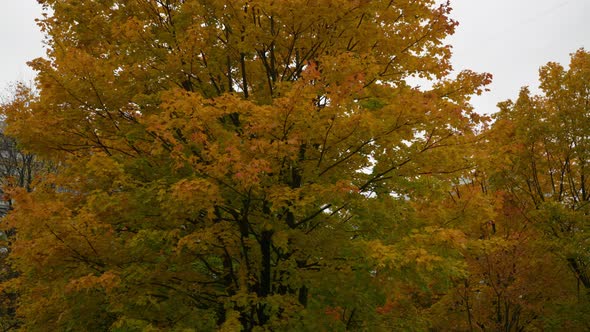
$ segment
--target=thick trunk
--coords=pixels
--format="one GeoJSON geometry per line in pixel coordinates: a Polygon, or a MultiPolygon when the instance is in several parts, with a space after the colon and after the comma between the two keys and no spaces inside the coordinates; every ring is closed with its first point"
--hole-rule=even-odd
{"type": "Polygon", "coordinates": [[[590,278],[584,268],[579,265],[578,261],[574,258],[568,258],[567,260],[570,267],[573,271],[575,273],[576,277],[582,284],[588,293],[589,291],[590,293],[590,278]]]}
{"type": "MultiPolygon", "coordinates": [[[[262,231],[260,240],[261,258],[261,262],[260,283],[258,293],[259,298],[263,298],[268,296],[271,292],[271,255],[272,235],[272,231],[262,231]]],[[[258,310],[258,314],[259,324],[262,325],[266,323],[269,318],[265,312],[265,305],[259,305],[258,310]]]]}

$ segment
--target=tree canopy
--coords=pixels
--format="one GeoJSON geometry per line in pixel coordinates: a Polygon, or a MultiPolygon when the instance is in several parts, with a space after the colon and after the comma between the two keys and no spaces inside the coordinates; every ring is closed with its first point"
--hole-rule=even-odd
{"type": "MultiPolygon", "coordinates": [[[[540,296],[531,271],[544,271],[540,257],[555,257],[557,273],[571,277],[558,266],[580,266],[573,277],[582,280],[583,243],[562,261],[548,250],[537,253],[547,243],[557,246],[562,233],[540,244],[529,241],[511,222],[527,223],[539,200],[547,199],[544,191],[519,191],[530,178],[514,179],[501,173],[515,166],[527,174],[526,148],[518,150],[518,130],[535,130],[535,125],[519,128],[515,109],[535,110],[535,97],[527,104],[524,91],[516,104],[504,103],[493,127],[469,105],[469,95],[482,93],[492,76],[467,70],[451,76],[450,48],[444,41],[458,23],[449,18],[450,5],[432,0],[371,1],[327,0],[160,0],[116,1],[42,0],[47,14],[38,22],[47,36],[48,56],[29,62],[38,73],[35,92],[22,89],[12,103],[2,106],[9,132],[25,149],[56,166],[37,177],[32,189],[12,187],[9,192],[15,208],[4,221],[17,234],[10,239],[11,261],[19,275],[3,283],[3,288],[19,294],[18,316],[25,331],[232,331],[389,330],[464,329],[528,326],[503,312],[516,309],[524,322],[537,322],[544,301],[524,310],[525,297],[540,296]],[[485,159],[486,154],[500,151],[515,153],[502,156],[511,163],[485,159]],[[415,77],[430,81],[430,87],[412,86],[415,77]],[[490,315],[484,304],[493,302],[499,315],[490,315]],[[451,322],[440,318],[454,313],[464,318],[451,322]],[[522,194],[533,203],[519,206],[522,194]],[[476,290],[486,296],[474,299],[476,290]],[[526,284],[525,290],[509,288],[526,284]]],[[[568,161],[561,146],[549,157],[540,151],[539,162],[555,165],[536,186],[548,186],[556,168],[563,169],[561,195],[546,207],[571,220],[589,196],[585,188],[582,142],[574,141],[568,161]]],[[[588,75],[550,65],[542,71],[548,106],[577,118],[587,116],[567,106],[588,99],[588,75]]],[[[548,145],[560,144],[560,129],[568,143],[578,120],[573,118],[563,126],[535,118],[535,124],[557,126],[548,145]]],[[[575,61],[588,68],[587,53],[580,51],[575,61]]],[[[574,226],[568,230],[584,243],[584,233],[574,226]]],[[[568,302],[572,295],[564,290],[558,297],[568,302]]]]}

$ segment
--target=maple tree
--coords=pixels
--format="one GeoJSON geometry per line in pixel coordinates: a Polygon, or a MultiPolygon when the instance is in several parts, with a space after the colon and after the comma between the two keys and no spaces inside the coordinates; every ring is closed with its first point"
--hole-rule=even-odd
{"type": "Polygon", "coordinates": [[[590,53],[582,49],[572,54],[569,69],[565,70],[562,66],[556,63],[549,63],[540,69],[540,85],[543,95],[532,96],[527,88],[522,89],[516,102],[508,101],[501,103],[495,127],[500,148],[504,153],[504,166],[497,171],[497,177],[502,177],[502,181],[524,206],[527,216],[533,224],[541,229],[553,243],[555,250],[566,260],[583,288],[590,289],[590,258],[584,244],[588,242],[588,204],[590,197],[588,190],[588,156],[590,149],[588,140],[589,108],[590,95],[588,90],[590,85],[590,53]]]}
{"type": "MultiPolygon", "coordinates": [[[[442,212],[441,220],[451,223],[465,234],[465,243],[460,252],[465,259],[467,273],[459,278],[454,278],[454,285],[430,310],[433,326],[441,330],[477,331],[482,330],[501,330],[510,331],[560,329],[566,327],[575,330],[586,329],[584,316],[574,314],[584,312],[584,302],[577,295],[574,279],[564,261],[552,252],[542,233],[531,225],[522,210],[522,206],[501,186],[497,186],[482,172],[484,161],[477,172],[463,178],[450,193],[442,212]]],[[[489,148],[494,146],[493,142],[488,142],[489,148]]],[[[487,151],[481,155],[488,155],[487,151]]]]}
{"type": "Polygon", "coordinates": [[[376,1],[164,0],[116,1],[42,0],[47,13],[39,24],[48,37],[48,58],[30,62],[37,74],[37,94],[3,107],[9,131],[26,149],[59,166],[38,180],[32,192],[14,187],[15,210],[6,218],[6,226],[17,228],[10,259],[21,274],[2,286],[19,291],[19,313],[25,330],[268,330],[423,329],[430,323],[417,318],[449,288],[448,278],[465,275],[459,249],[465,240],[462,232],[434,223],[431,217],[418,213],[426,198],[440,199],[454,174],[474,167],[469,150],[482,119],[468,106],[469,94],[480,93],[491,76],[467,71],[450,78],[450,49],[443,42],[457,24],[449,18],[450,4],[437,5],[432,0],[376,1]],[[418,89],[406,82],[415,76],[433,81],[432,88],[418,89]]]}
{"type": "Polygon", "coordinates": [[[588,330],[588,236],[587,154],[589,150],[587,133],[590,77],[590,54],[582,49],[572,54],[569,70],[556,63],[550,63],[540,69],[540,85],[543,95],[531,95],[529,88],[523,88],[515,102],[507,101],[499,104],[500,111],[494,115],[496,121],[481,133],[480,148],[474,155],[477,164],[476,171],[461,178],[438,214],[444,220],[450,220],[466,235],[467,241],[463,251],[468,273],[432,309],[433,325],[442,329],[463,330],[588,330]]]}
{"type": "MultiPolygon", "coordinates": [[[[21,151],[17,146],[15,139],[3,133],[4,125],[0,123],[0,182],[3,188],[10,187],[19,187],[25,190],[31,190],[32,181],[34,176],[45,172],[51,166],[40,161],[32,154],[21,151]]],[[[0,331],[10,331],[18,327],[20,321],[16,316],[15,310],[17,306],[18,297],[18,293],[9,289],[3,289],[0,293],[0,331]]],[[[17,272],[11,268],[7,258],[10,251],[10,239],[14,234],[14,228],[3,228],[0,232],[0,280],[5,281],[10,280],[18,276],[17,272]]],[[[12,209],[12,201],[9,195],[0,191],[2,198],[0,205],[0,217],[4,216],[12,209]]],[[[9,102],[14,106],[24,101],[30,96],[16,92],[14,99],[9,102]]],[[[19,88],[18,91],[25,92],[19,88]]]]}

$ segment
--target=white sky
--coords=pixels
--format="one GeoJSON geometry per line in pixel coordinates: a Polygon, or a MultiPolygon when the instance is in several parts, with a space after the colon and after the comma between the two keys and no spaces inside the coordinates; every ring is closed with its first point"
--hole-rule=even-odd
{"type": "Polygon", "coordinates": [[[453,48],[453,63],[456,70],[469,69],[479,72],[489,72],[494,76],[490,92],[472,99],[472,103],[478,112],[488,114],[496,111],[496,104],[500,101],[517,98],[520,87],[527,85],[537,92],[538,68],[550,61],[559,62],[565,66],[569,65],[569,55],[581,47],[590,50],[590,0],[450,0],[454,10],[452,15],[460,24],[454,36],[448,39],[453,48]]]}
{"type": "Polygon", "coordinates": [[[42,47],[43,36],[39,30],[34,20],[41,16],[41,7],[36,0],[0,0],[0,46],[0,96],[6,96],[11,90],[10,85],[16,82],[22,82],[29,83],[34,77],[34,73],[27,66],[25,62],[44,55],[44,51],[42,47]]]}
{"type": "MultiPolygon", "coordinates": [[[[460,24],[455,35],[448,39],[454,50],[454,66],[457,70],[470,69],[480,72],[491,72],[494,76],[493,84],[489,88],[493,91],[475,98],[471,101],[479,113],[494,113],[496,102],[517,96],[520,87],[526,85],[536,88],[537,84],[538,68],[549,61],[555,61],[567,65],[569,61],[569,54],[582,47],[590,50],[590,0],[450,0],[454,10],[452,15],[460,24]]],[[[33,20],[40,15],[40,7],[35,0],[0,0],[0,45],[4,45],[0,51],[0,95],[6,95],[11,83],[18,81],[31,81],[34,76],[24,62],[43,55],[42,36],[33,20]]]]}

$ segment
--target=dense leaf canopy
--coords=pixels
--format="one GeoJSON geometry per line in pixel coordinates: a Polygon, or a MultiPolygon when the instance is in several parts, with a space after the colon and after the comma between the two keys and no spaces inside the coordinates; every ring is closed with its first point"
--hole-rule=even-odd
{"type": "MultiPolygon", "coordinates": [[[[15,208],[6,219],[6,226],[17,230],[10,247],[13,266],[20,274],[2,284],[19,295],[18,315],[26,331],[166,331],[401,330],[497,328],[501,325],[519,327],[536,321],[544,302],[529,310],[517,309],[522,321],[486,314],[486,302],[503,300],[514,308],[523,305],[522,296],[536,297],[530,271],[541,271],[547,266],[529,259],[544,245],[530,242],[511,224],[520,214],[515,182],[496,181],[509,166],[530,172],[518,154],[502,169],[484,155],[502,148],[520,154],[507,130],[517,125],[517,108],[527,102],[523,94],[516,104],[505,104],[492,131],[486,130],[486,119],[473,112],[468,96],[481,93],[492,76],[465,71],[451,77],[450,48],[443,41],[458,24],[449,18],[450,6],[431,0],[370,1],[362,0],[135,0],[42,0],[47,14],[39,23],[47,36],[48,56],[29,63],[38,72],[36,93],[23,89],[3,109],[10,133],[22,146],[56,166],[40,174],[33,190],[13,188],[10,192],[15,208]],[[508,283],[529,286],[524,290],[496,291],[508,283]],[[429,88],[411,86],[416,78],[428,80],[429,88]],[[457,313],[462,319],[451,322],[440,318],[457,313]],[[476,291],[486,295],[473,303],[476,291]],[[500,238],[496,226],[507,234],[500,238]]],[[[587,68],[585,97],[580,97],[577,74],[551,64],[542,71],[549,106],[558,110],[585,98],[587,114],[587,68]]],[[[561,212],[586,183],[582,170],[562,190],[555,209],[561,212]]],[[[558,136],[575,133],[575,118],[545,144],[562,144],[558,136]]],[[[585,147],[578,141],[570,149],[579,170],[585,147]]],[[[565,169],[556,153],[548,163],[565,169]]],[[[546,250],[539,256],[568,262],[546,250]]],[[[547,196],[528,193],[534,205],[547,196]]],[[[580,204],[574,205],[564,215],[578,212],[580,204]]],[[[564,292],[554,295],[566,301],[571,294],[564,292]]],[[[537,181],[537,186],[549,186],[546,179],[537,181]]],[[[588,55],[580,50],[577,62],[588,55]]]]}

